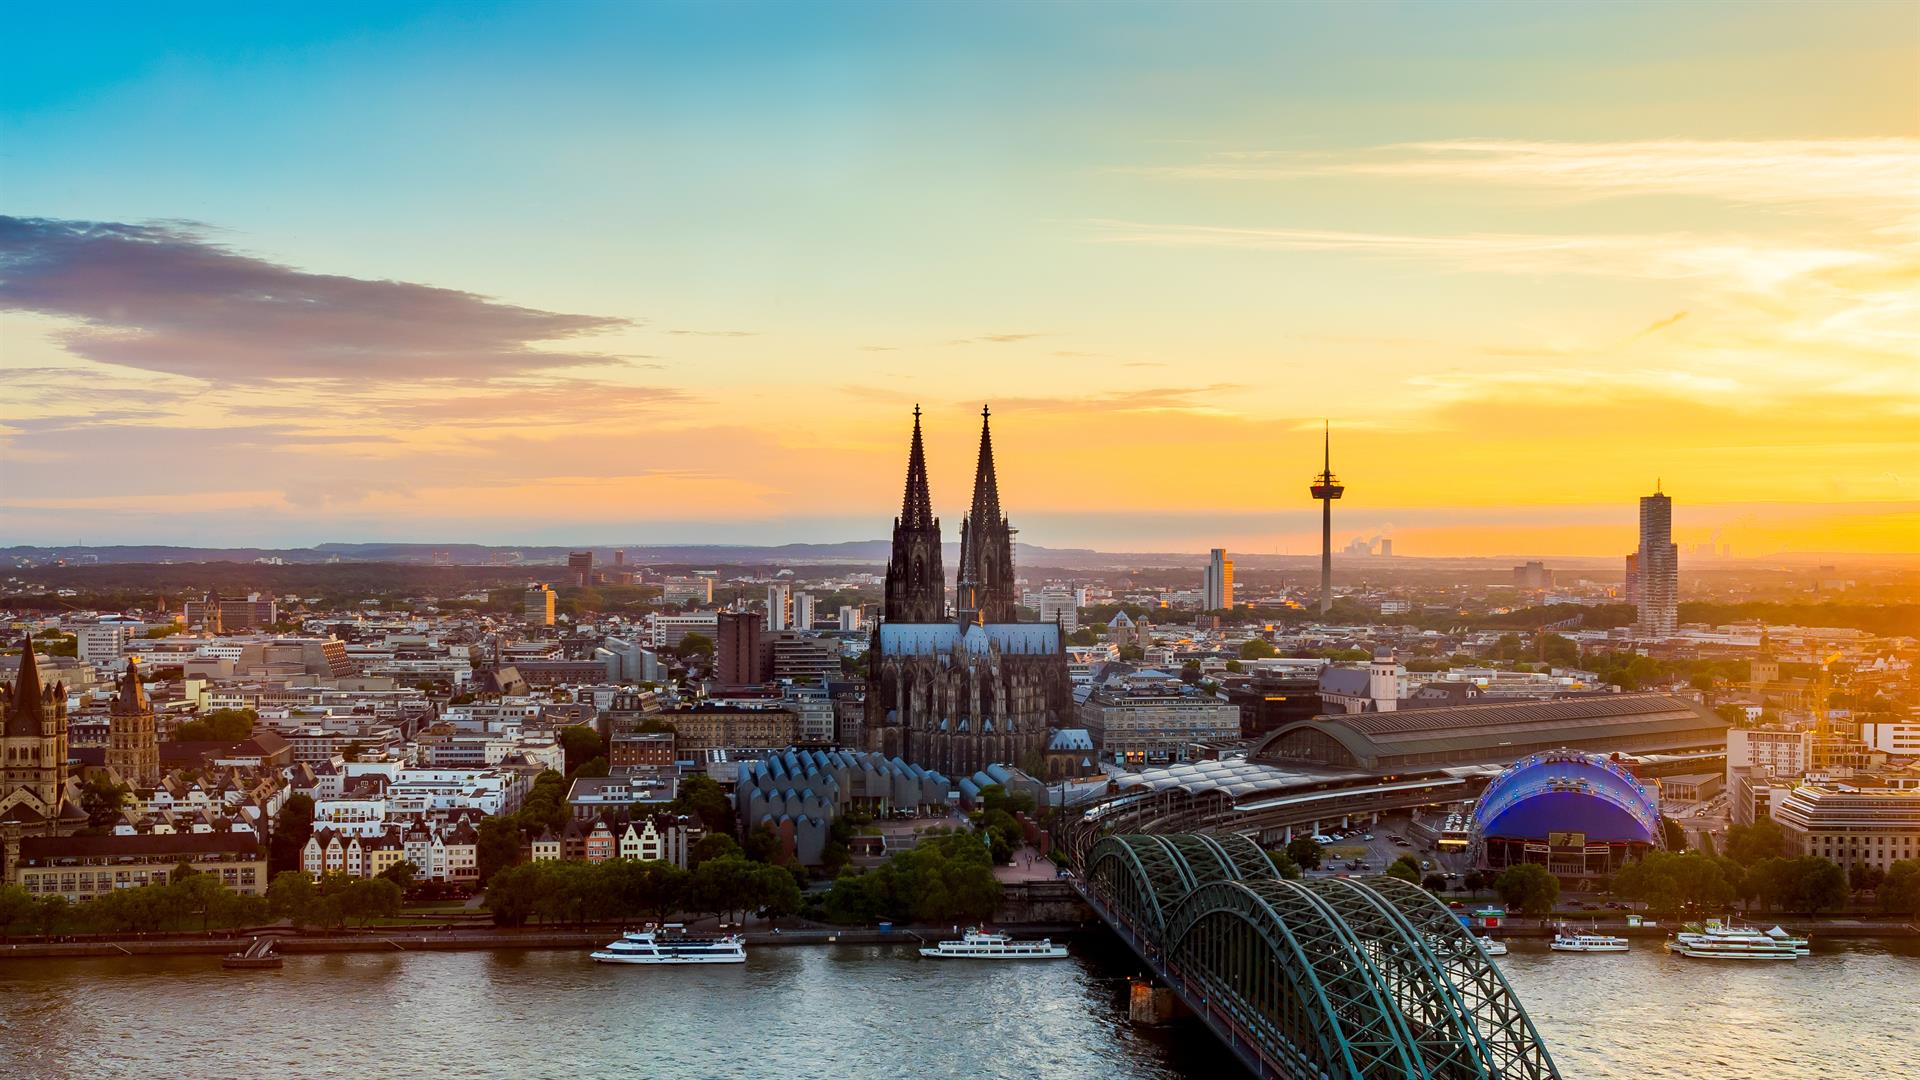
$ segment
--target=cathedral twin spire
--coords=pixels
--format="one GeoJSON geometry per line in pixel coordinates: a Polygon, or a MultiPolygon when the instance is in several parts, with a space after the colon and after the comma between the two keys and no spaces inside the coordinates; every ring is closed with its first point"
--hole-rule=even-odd
{"type": "MultiPolygon", "coordinates": [[[[1012,531],[1001,509],[990,432],[990,410],[982,408],[983,421],[971,512],[963,519],[956,601],[956,618],[965,623],[1012,622],[1015,617],[1011,541],[1012,531]]],[[[937,623],[946,619],[939,522],[932,514],[920,422],[921,410],[916,406],[902,512],[896,523],[887,574],[885,620],[892,622],[937,623]]]]}

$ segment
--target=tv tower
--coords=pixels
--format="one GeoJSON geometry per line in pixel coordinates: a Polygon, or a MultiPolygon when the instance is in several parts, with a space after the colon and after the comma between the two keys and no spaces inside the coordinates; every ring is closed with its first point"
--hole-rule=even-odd
{"type": "Polygon", "coordinates": [[[1344,486],[1338,482],[1331,470],[1330,461],[1330,425],[1323,429],[1323,472],[1316,477],[1310,489],[1313,497],[1322,503],[1323,513],[1323,535],[1322,552],[1320,614],[1325,615],[1330,611],[1332,599],[1331,583],[1332,567],[1331,528],[1331,503],[1343,496],[1344,486]]]}

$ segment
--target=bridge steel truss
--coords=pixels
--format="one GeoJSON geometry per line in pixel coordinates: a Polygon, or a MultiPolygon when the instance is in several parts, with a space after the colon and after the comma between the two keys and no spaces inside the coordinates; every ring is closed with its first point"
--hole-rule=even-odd
{"type": "Polygon", "coordinates": [[[1445,906],[1422,889],[1388,877],[1283,881],[1265,852],[1243,834],[1109,834],[1087,849],[1080,888],[1091,904],[1178,995],[1258,1076],[1430,1080],[1558,1080],[1559,1074],[1510,988],[1471,935],[1445,906]]]}

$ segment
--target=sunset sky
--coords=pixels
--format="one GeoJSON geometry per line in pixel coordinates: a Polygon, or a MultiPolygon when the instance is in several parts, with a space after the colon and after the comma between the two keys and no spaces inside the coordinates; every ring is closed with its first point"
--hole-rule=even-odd
{"type": "Polygon", "coordinates": [[[0,363],[0,543],[300,544],[381,540],[571,543],[834,541],[883,537],[899,500],[911,408],[924,406],[934,499],[952,533],[967,502],[981,403],[992,403],[1003,498],[1024,542],[1121,550],[1309,551],[1319,520],[1306,492],[1326,417],[1348,496],[1336,512],[1337,536],[1391,534],[1400,554],[1618,554],[1633,546],[1636,497],[1664,485],[1683,545],[1715,538],[1747,556],[1782,551],[1920,551],[1920,9],[1911,4],[796,5],[457,5],[16,5],[0,48],[0,363]]]}

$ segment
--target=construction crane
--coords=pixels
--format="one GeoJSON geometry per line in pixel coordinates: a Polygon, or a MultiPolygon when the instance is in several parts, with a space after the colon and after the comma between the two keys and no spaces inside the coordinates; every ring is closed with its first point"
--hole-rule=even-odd
{"type": "Polygon", "coordinates": [[[1836,651],[1821,660],[1813,694],[1813,707],[1815,724],[1814,751],[1815,762],[1818,767],[1827,767],[1833,765],[1842,748],[1832,734],[1829,713],[1829,700],[1832,688],[1831,665],[1843,655],[1836,651]]]}

